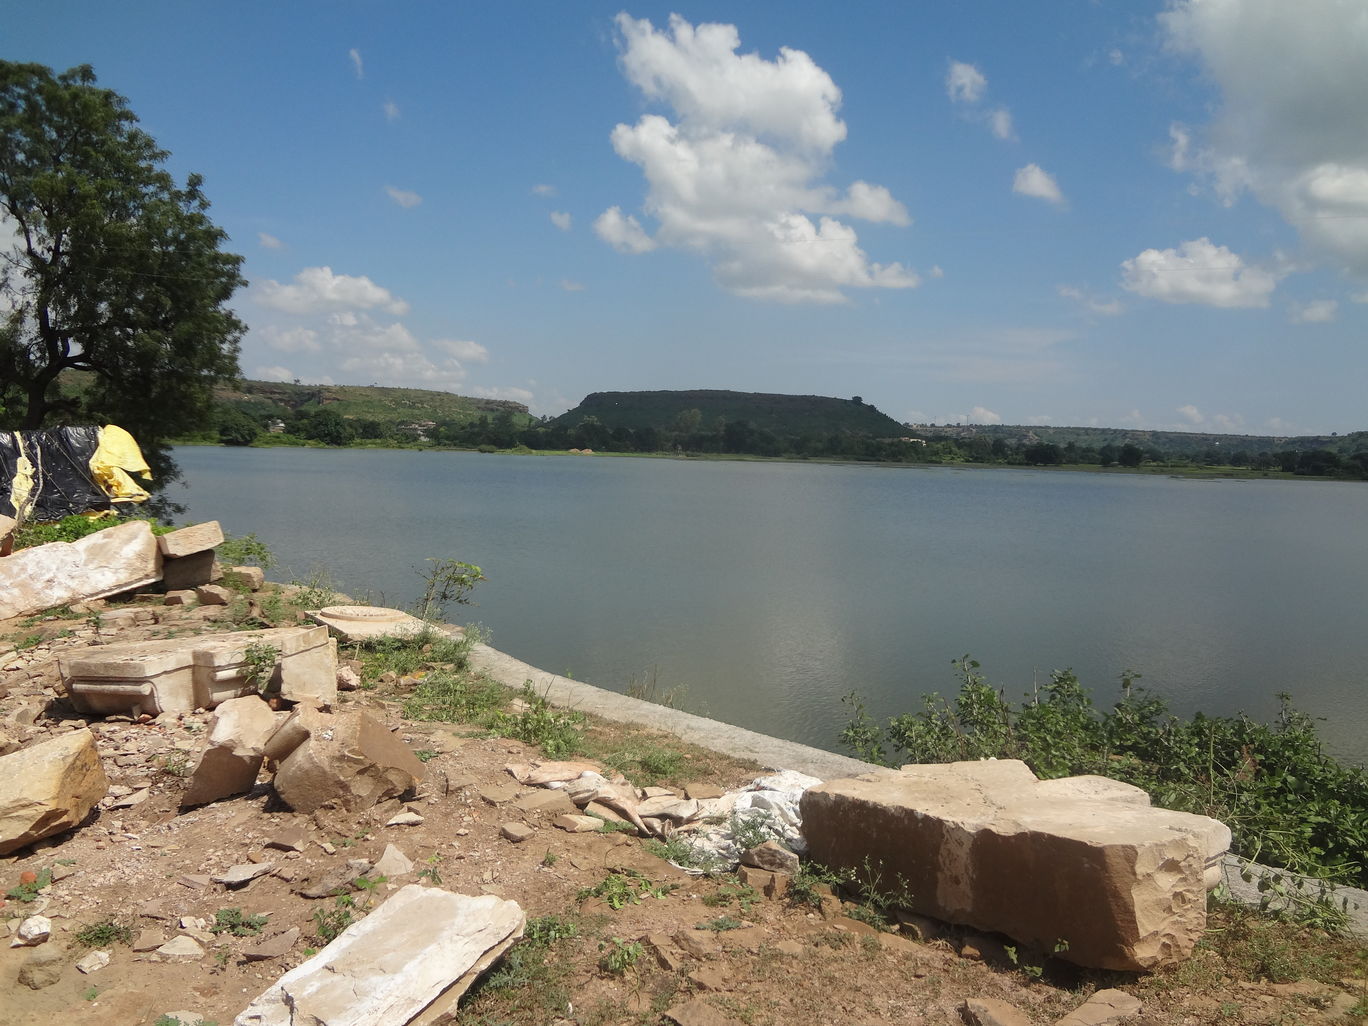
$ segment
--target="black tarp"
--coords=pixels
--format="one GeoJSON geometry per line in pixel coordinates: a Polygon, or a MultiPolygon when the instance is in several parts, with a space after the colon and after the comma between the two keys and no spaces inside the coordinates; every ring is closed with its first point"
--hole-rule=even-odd
{"type": "Polygon", "coordinates": [[[17,432],[0,432],[0,514],[31,522],[50,522],[70,515],[111,509],[114,503],[97,482],[89,465],[100,443],[101,428],[92,425],[17,432]],[[22,455],[32,466],[32,487],[28,494],[17,496],[22,509],[16,511],[14,489],[22,455]]]}

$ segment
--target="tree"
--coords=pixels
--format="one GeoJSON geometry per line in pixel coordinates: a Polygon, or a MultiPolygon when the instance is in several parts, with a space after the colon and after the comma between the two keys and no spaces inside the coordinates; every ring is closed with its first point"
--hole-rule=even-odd
{"type": "Polygon", "coordinates": [[[242,284],[241,257],[221,250],[227,235],[209,220],[200,176],[191,174],[182,188],[162,166],[169,154],[142,130],[122,95],[96,87],[93,69],[84,65],[57,75],[42,65],[0,61],[0,219],[15,239],[9,251],[0,250],[0,304],[12,310],[0,338],[0,406],[7,427],[36,428],[54,422],[110,420],[132,431],[163,481],[175,475],[164,440],[210,423],[213,385],[238,376],[238,344],[245,327],[225,305],[242,284]],[[73,382],[58,377],[67,371],[89,371],[89,379],[73,382]]]}

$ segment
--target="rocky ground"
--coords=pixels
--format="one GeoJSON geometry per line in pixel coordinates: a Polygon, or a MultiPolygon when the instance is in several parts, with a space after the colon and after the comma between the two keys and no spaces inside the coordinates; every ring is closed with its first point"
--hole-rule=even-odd
{"type": "MultiPolygon", "coordinates": [[[[1138,999],[1145,1024],[1361,1022],[1368,958],[1363,948],[1228,909],[1217,911],[1209,939],[1183,967],[1150,977],[1084,972],[996,939],[905,916],[899,930],[876,930],[867,903],[845,902],[816,888],[768,896],[731,874],[692,877],[659,858],[639,838],[616,832],[570,834],[551,825],[563,810],[552,793],[518,784],[504,767],[541,754],[525,743],[483,736],[468,725],[404,721],[393,684],[349,692],[343,701],[366,706],[427,761],[428,778],[410,802],[391,801],[362,813],[294,814],[264,781],[249,795],[182,812],[180,801],[208,716],[83,720],[64,708],[54,659],[65,648],[234,627],[228,606],[164,606],[152,599],[0,624],[0,753],[89,725],[113,787],[95,815],[79,829],[0,859],[0,925],[12,937],[25,917],[40,913],[53,921],[52,939],[39,947],[0,947],[0,1024],[169,1024],[168,1017],[228,1024],[259,992],[398,887],[413,882],[516,900],[529,916],[528,935],[464,1001],[457,1021],[479,1023],[789,1024],[1054,1023],[1086,1004],[1079,1022],[1121,1021],[1089,996],[1114,987],[1138,999]],[[237,887],[213,879],[244,865],[261,873],[237,887]],[[76,964],[96,952],[108,953],[108,963],[86,974],[76,964]]],[[[665,745],[681,754],[665,784],[681,792],[741,786],[760,768],[625,727],[591,725],[596,748],[665,745]]]]}

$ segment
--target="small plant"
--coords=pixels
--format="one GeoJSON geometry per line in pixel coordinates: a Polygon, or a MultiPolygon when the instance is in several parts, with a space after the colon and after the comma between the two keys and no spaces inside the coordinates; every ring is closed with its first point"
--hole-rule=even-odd
{"type": "Polygon", "coordinates": [[[178,749],[160,754],[154,758],[154,764],[163,772],[172,776],[184,778],[189,776],[192,771],[189,752],[178,749]]]}
{"type": "Polygon", "coordinates": [[[637,832],[637,827],[629,822],[622,820],[602,819],[599,829],[599,833],[625,833],[635,835],[637,832]]]}
{"type": "Polygon", "coordinates": [[[646,897],[665,898],[673,889],[673,885],[653,885],[641,875],[631,870],[624,870],[624,872],[611,874],[594,887],[581,890],[578,895],[578,900],[582,901],[590,897],[598,898],[616,912],[629,904],[636,904],[646,897]]]}
{"type": "Polygon", "coordinates": [[[530,681],[524,684],[520,696],[524,707],[517,714],[497,713],[491,720],[491,728],[497,735],[513,738],[539,747],[548,758],[557,759],[576,754],[581,750],[583,715],[572,711],[554,710],[544,696],[537,694],[530,681]]]}
{"type": "Polygon", "coordinates": [[[432,565],[429,569],[419,571],[420,577],[426,582],[419,615],[425,621],[442,614],[446,603],[469,604],[469,594],[479,582],[486,580],[480,567],[448,558],[431,558],[426,561],[432,565]]]}
{"type": "Polygon", "coordinates": [[[249,565],[259,566],[264,570],[269,570],[275,563],[275,559],[269,548],[251,533],[243,536],[226,536],[225,541],[216,547],[216,555],[219,561],[226,566],[249,565]]]}
{"type": "Polygon", "coordinates": [[[219,909],[215,914],[214,924],[210,928],[210,932],[215,934],[226,933],[239,937],[258,935],[267,923],[267,917],[257,914],[243,914],[242,909],[237,907],[219,909]]]}
{"type": "Polygon", "coordinates": [[[559,861],[559,855],[553,852],[548,849],[545,853],[541,861],[541,865],[548,868],[552,867],[559,861]]]}
{"type": "Polygon", "coordinates": [[[711,875],[722,871],[727,865],[726,861],[718,854],[692,842],[686,838],[676,836],[664,841],[652,838],[647,840],[644,844],[645,849],[652,854],[684,869],[694,869],[706,875],[711,875]]]}
{"type": "Polygon", "coordinates": [[[99,990],[97,986],[91,986],[84,992],[83,997],[85,1001],[94,1001],[99,995],[99,990]]]}
{"type": "Polygon", "coordinates": [[[820,911],[823,907],[824,894],[829,894],[833,888],[848,884],[853,880],[854,874],[848,870],[834,870],[816,863],[804,862],[792,879],[787,893],[788,901],[793,904],[809,906],[820,911]]]}
{"type": "Polygon", "coordinates": [[[130,944],[133,939],[133,931],[131,926],[121,923],[114,919],[107,919],[98,923],[86,926],[75,934],[75,939],[81,944],[87,947],[106,947],[118,943],[130,944]]]}
{"type": "Polygon", "coordinates": [[[548,945],[564,939],[572,939],[579,936],[579,930],[575,922],[552,914],[534,918],[527,921],[524,932],[524,942],[533,944],[548,945]]]}
{"type": "Polygon", "coordinates": [[[350,901],[345,903],[339,898],[334,909],[318,909],[313,916],[316,928],[316,937],[326,946],[352,924],[353,918],[350,910],[354,903],[350,901]]]}
{"type": "Polygon", "coordinates": [[[425,764],[430,761],[438,757],[440,753],[434,750],[428,749],[415,750],[413,754],[419,761],[425,764]]]}
{"type": "Polygon", "coordinates": [[[702,902],[709,907],[723,907],[735,900],[743,913],[749,912],[752,905],[760,899],[760,895],[754,888],[747,884],[742,884],[733,877],[731,883],[725,884],[716,891],[703,897],[702,902]]]}
{"type": "Polygon", "coordinates": [[[733,812],[728,821],[728,829],[738,847],[743,851],[753,848],[773,838],[776,834],[772,815],[769,811],[756,809],[733,812]]]}
{"type": "Polygon", "coordinates": [[[281,653],[276,647],[264,642],[254,642],[247,645],[244,651],[243,668],[244,683],[252,687],[261,695],[268,689],[281,653]]]}
{"type": "Polygon", "coordinates": [[[618,937],[612,937],[610,942],[600,942],[600,951],[606,950],[599,962],[600,968],[613,975],[622,975],[633,968],[645,949],[639,941],[627,941],[618,937]]]}
{"type": "Polygon", "coordinates": [[[723,932],[743,928],[745,923],[728,915],[724,915],[707,922],[697,924],[696,928],[719,932],[723,932]]]}
{"type": "Polygon", "coordinates": [[[35,880],[27,882],[22,882],[6,892],[6,898],[23,903],[30,903],[36,900],[41,890],[52,883],[52,872],[50,868],[46,867],[37,871],[35,880]]]}

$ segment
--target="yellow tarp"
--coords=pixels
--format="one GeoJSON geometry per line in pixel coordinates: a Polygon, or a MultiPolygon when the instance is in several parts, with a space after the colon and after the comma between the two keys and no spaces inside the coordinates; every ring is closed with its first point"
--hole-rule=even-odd
{"type": "Polygon", "coordinates": [[[151,481],[151,473],[133,436],[116,425],[105,425],[99,432],[97,449],[90,459],[89,466],[94,479],[101,489],[115,502],[143,502],[149,498],[149,493],[134,480],[131,474],[137,474],[145,480],[151,481]]]}

